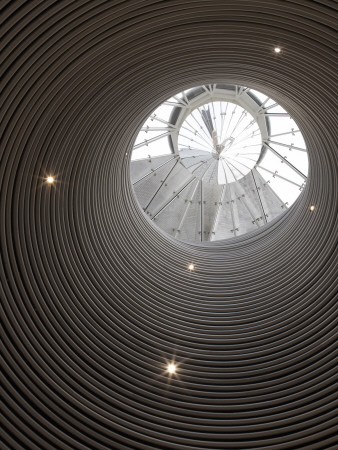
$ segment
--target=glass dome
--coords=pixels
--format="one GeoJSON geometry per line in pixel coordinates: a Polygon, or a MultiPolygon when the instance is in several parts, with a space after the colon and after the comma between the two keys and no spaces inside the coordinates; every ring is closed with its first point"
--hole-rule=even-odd
{"type": "Polygon", "coordinates": [[[205,242],[231,238],[257,229],[284,213],[298,197],[307,182],[308,160],[304,141],[300,131],[288,112],[272,99],[258,91],[241,86],[221,84],[212,84],[192,88],[174,96],[158,107],[145,122],[136,138],[131,157],[131,180],[137,200],[150,221],[162,230],[178,239],[191,242],[205,242]]]}

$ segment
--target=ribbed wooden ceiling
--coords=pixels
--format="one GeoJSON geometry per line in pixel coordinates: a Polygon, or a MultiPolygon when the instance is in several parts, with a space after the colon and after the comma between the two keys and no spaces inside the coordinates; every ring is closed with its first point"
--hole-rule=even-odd
{"type": "Polygon", "coordinates": [[[337,89],[336,19],[333,1],[286,0],[173,0],[8,1],[3,10],[4,68],[1,135],[1,293],[2,301],[4,392],[2,449],[267,449],[337,449],[336,410],[337,403],[335,351],[337,335],[336,261],[337,225],[337,112],[334,100],[337,89]],[[192,245],[171,239],[152,227],[139,209],[129,182],[129,158],[136,132],[153,109],[177,91],[211,82],[235,83],[265,91],[290,112],[302,130],[308,150],[310,170],[307,186],[297,202],[280,221],[254,233],[225,242],[192,245]],[[165,372],[166,363],[174,360],[178,365],[176,376],[165,372]],[[45,183],[44,178],[52,173],[57,180],[52,186],[45,183]],[[272,51],[277,44],[283,49],[278,56],[272,51]],[[186,269],[191,261],[196,265],[194,273],[186,269]]]}

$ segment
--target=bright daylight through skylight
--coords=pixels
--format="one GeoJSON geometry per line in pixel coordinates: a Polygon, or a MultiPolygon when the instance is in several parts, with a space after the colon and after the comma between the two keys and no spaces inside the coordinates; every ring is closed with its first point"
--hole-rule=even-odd
{"type": "Polygon", "coordinates": [[[240,86],[221,84],[213,84],[193,88],[176,95],[165,102],[154,111],[141,128],[132,151],[131,164],[131,178],[138,202],[151,221],[164,231],[178,239],[195,242],[204,242],[230,238],[253,231],[274,219],[291,206],[300,194],[305,185],[308,171],[308,160],[304,140],[296,123],[284,109],[272,99],[256,90],[240,86]]]}

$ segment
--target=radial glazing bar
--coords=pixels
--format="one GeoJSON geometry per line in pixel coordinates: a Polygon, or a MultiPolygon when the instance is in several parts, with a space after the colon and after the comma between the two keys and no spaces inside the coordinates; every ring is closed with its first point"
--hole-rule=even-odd
{"type": "MultiPolygon", "coordinates": [[[[157,170],[161,168],[167,164],[171,161],[178,158],[178,156],[173,156],[175,157],[171,158],[170,159],[163,163],[159,166],[152,170],[142,177],[135,182],[133,183],[133,187],[134,186],[138,183],[146,178],[150,175],[154,173],[157,170]]],[[[147,159],[148,161],[148,158],[146,158],[144,159],[135,161],[136,164],[137,162],[138,161],[142,161],[147,159]]]]}
{"type": "Polygon", "coordinates": [[[259,199],[259,202],[263,218],[265,224],[266,223],[267,223],[266,215],[264,209],[260,195],[259,191],[254,174],[252,170],[251,171],[251,172],[254,182],[256,189],[257,194],[259,199]]]}
{"type": "Polygon", "coordinates": [[[178,162],[178,160],[177,160],[164,179],[161,183],[157,190],[155,192],[151,199],[148,203],[144,210],[148,209],[148,208],[160,190],[172,172],[176,166],[178,162]]]}
{"type": "Polygon", "coordinates": [[[191,177],[180,190],[171,197],[168,202],[164,205],[156,212],[151,219],[152,220],[153,220],[170,205],[173,200],[180,195],[182,191],[192,183],[192,181],[196,179],[195,177],[191,177]]]}
{"type": "Polygon", "coordinates": [[[292,144],[288,145],[288,144],[281,143],[276,141],[273,141],[269,140],[268,143],[272,144],[276,144],[293,150],[299,150],[297,151],[307,152],[307,150],[303,148],[297,147],[292,144]]]}
{"type": "Polygon", "coordinates": [[[154,142],[167,136],[171,134],[172,132],[173,131],[169,131],[165,133],[158,136],[152,138],[136,145],[133,148],[133,150],[135,150],[144,146],[146,146],[150,143],[154,142]]]}
{"type": "Polygon", "coordinates": [[[186,208],[180,221],[174,237],[178,237],[177,236],[181,229],[185,220],[186,216],[193,199],[197,189],[199,182],[196,178],[196,185],[190,198],[187,203],[188,203],[186,208]]]}
{"type": "Polygon", "coordinates": [[[308,178],[300,171],[274,149],[270,146],[268,141],[265,141],[265,145],[278,157],[284,162],[293,170],[300,176],[305,180],[308,178]]]}

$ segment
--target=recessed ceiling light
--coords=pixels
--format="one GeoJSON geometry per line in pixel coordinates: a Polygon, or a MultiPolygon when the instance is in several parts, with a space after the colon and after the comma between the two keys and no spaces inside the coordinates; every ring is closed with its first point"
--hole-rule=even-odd
{"type": "Polygon", "coordinates": [[[315,210],[315,206],[313,205],[311,205],[309,209],[311,210],[309,211],[314,211],[315,210]]]}
{"type": "Polygon", "coordinates": [[[195,265],[193,264],[189,264],[188,267],[189,270],[192,271],[195,269],[195,265]]]}
{"type": "Polygon", "coordinates": [[[169,365],[168,363],[167,370],[169,374],[174,374],[176,371],[176,365],[172,363],[170,363],[169,365]]]}
{"type": "Polygon", "coordinates": [[[275,47],[274,49],[275,53],[280,53],[281,52],[281,48],[279,47],[275,47]]]}
{"type": "Polygon", "coordinates": [[[54,183],[55,180],[53,176],[48,176],[46,179],[47,183],[51,184],[54,183]]]}

